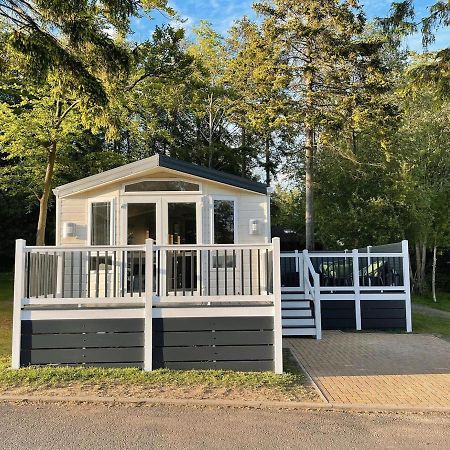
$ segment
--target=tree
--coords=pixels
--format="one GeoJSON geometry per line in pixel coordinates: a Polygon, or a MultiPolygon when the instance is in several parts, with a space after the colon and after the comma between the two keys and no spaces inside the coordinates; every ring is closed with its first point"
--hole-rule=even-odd
{"type": "Polygon", "coordinates": [[[290,115],[291,120],[302,129],[302,145],[304,153],[306,247],[311,250],[314,246],[314,219],[313,204],[314,175],[313,161],[321,136],[325,135],[323,131],[340,129],[354,119],[355,106],[365,99],[364,91],[370,91],[373,95],[382,84],[379,54],[381,43],[376,39],[367,39],[364,34],[365,18],[357,2],[345,3],[328,0],[318,2],[311,0],[299,2],[294,0],[275,0],[271,2],[265,1],[255,5],[256,10],[264,16],[263,28],[268,39],[276,44],[277,48],[283,48],[287,73],[291,78],[289,89],[295,108],[290,115]]]}
{"type": "Polygon", "coordinates": [[[130,64],[130,54],[126,46],[120,45],[121,39],[114,39],[114,35],[123,38],[130,32],[130,18],[150,11],[154,8],[158,8],[170,14],[174,13],[172,9],[167,7],[167,0],[105,0],[93,2],[88,0],[69,2],[62,0],[45,1],[39,0],[0,0],[0,16],[9,34],[9,44],[27,58],[31,74],[45,79],[48,71],[57,70],[64,72],[66,77],[70,77],[81,93],[86,95],[99,104],[105,104],[107,100],[105,88],[100,78],[117,74],[126,75],[130,64]]]}
{"type": "Polygon", "coordinates": [[[231,88],[230,103],[228,110],[228,118],[240,126],[243,134],[247,140],[250,135],[254,135],[256,141],[259,145],[262,158],[266,184],[270,184],[271,178],[280,164],[283,153],[285,137],[289,135],[286,111],[289,103],[286,93],[288,81],[281,58],[280,52],[277,52],[273,45],[269,45],[258,26],[247,19],[243,19],[234,26],[230,31],[228,40],[230,57],[225,74],[225,82],[231,88]]]}

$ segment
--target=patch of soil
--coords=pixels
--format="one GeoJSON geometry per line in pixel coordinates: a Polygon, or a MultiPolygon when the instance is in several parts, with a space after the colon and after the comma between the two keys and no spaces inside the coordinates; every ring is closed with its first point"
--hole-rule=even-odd
{"type": "Polygon", "coordinates": [[[29,386],[0,389],[0,395],[21,395],[78,397],[86,396],[107,397],[121,397],[175,399],[215,399],[249,401],[291,401],[320,402],[320,398],[312,387],[306,386],[300,386],[286,391],[275,388],[258,388],[252,389],[220,387],[213,387],[205,385],[181,386],[157,386],[133,384],[124,384],[110,385],[104,384],[96,385],[75,383],[58,387],[33,387],[29,386]]]}

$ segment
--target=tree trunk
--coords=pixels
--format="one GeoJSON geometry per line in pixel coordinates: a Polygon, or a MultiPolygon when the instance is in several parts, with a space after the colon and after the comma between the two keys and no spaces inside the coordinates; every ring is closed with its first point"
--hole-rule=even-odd
{"type": "Polygon", "coordinates": [[[437,303],[436,294],[436,274],[437,254],[437,249],[436,242],[433,248],[433,255],[432,274],[432,293],[433,301],[437,303]]]}
{"type": "Polygon", "coordinates": [[[306,244],[306,250],[314,250],[314,209],[313,186],[313,147],[314,133],[311,126],[307,125],[306,129],[305,144],[305,222],[306,244]]]}
{"type": "Polygon", "coordinates": [[[423,293],[425,289],[425,278],[426,256],[426,243],[416,242],[415,248],[416,252],[416,268],[415,285],[414,287],[417,293],[423,293]]]}
{"type": "Polygon", "coordinates": [[[50,195],[55,162],[57,145],[56,140],[51,143],[50,149],[48,154],[48,158],[46,172],[44,182],[44,186],[43,193],[39,201],[39,214],[37,230],[36,237],[36,245],[45,245],[45,236],[47,216],[48,203],[50,195]]]}
{"type": "Polygon", "coordinates": [[[266,180],[265,180],[267,185],[270,185],[271,176],[270,165],[270,138],[268,135],[265,140],[265,172],[266,180]]]}
{"type": "Polygon", "coordinates": [[[209,168],[212,168],[213,162],[213,145],[212,147],[213,141],[214,122],[213,113],[213,96],[211,93],[209,103],[209,119],[208,124],[209,128],[208,141],[209,154],[208,165],[209,168]]]}

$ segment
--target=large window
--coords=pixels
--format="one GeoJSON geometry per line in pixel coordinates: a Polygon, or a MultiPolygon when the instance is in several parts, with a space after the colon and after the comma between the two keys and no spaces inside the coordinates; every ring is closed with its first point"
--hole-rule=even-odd
{"type": "Polygon", "coordinates": [[[234,220],[234,200],[214,200],[213,222],[214,244],[234,244],[234,231],[235,227],[234,220]]]}
{"type": "Polygon", "coordinates": [[[178,180],[146,180],[131,184],[125,186],[125,192],[137,192],[160,191],[199,191],[199,185],[194,183],[187,182],[178,180]]]}
{"type": "Polygon", "coordinates": [[[91,245],[112,245],[111,238],[112,233],[111,231],[112,225],[111,202],[106,201],[104,202],[96,202],[91,204],[91,245]]]}

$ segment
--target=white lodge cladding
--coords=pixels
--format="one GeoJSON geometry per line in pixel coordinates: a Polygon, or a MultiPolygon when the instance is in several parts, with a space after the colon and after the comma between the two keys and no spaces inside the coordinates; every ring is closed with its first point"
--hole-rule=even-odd
{"type": "Polygon", "coordinates": [[[365,249],[351,253],[320,254],[303,252],[281,253],[279,238],[270,239],[270,190],[265,184],[158,155],[68,184],[55,189],[57,212],[56,247],[30,247],[18,239],[16,249],[15,289],[12,367],[30,364],[56,364],[116,366],[137,366],[149,370],[159,367],[178,368],[215,368],[241,370],[271,370],[282,373],[282,335],[305,335],[321,337],[322,321],[325,328],[355,328],[404,327],[411,331],[407,242],[379,253],[365,249]]]}

